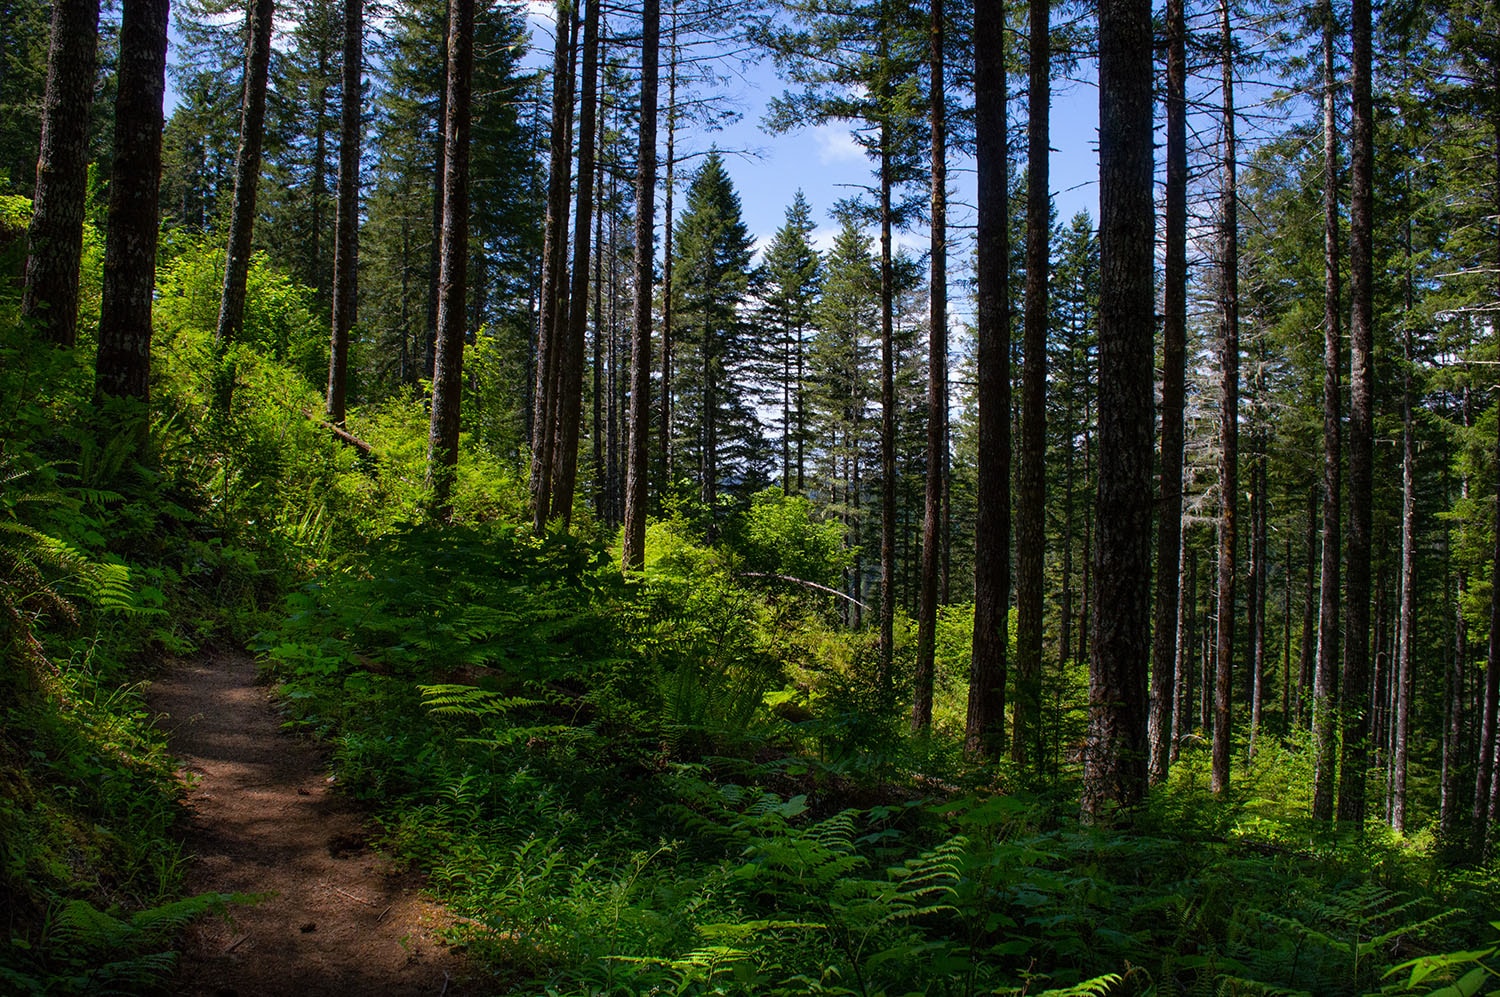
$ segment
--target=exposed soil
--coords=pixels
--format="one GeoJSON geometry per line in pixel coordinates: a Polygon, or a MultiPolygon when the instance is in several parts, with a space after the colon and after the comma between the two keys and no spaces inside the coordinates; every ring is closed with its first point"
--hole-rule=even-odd
{"type": "Polygon", "coordinates": [[[218,997],[373,995],[472,995],[486,991],[462,956],[439,941],[436,933],[448,920],[443,908],[423,896],[419,878],[396,870],[369,846],[360,810],[329,780],[326,749],[284,732],[265,688],[257,685],[254,660],[234,650],[174,664],[153,684],[148,698],[168,736],[186,786],[186,845],[196,858],[187,876],[187,891],[264,894],[259,903],[233,906],[229,918],[205,918],[188,931],[174,993],[218,997]]]}

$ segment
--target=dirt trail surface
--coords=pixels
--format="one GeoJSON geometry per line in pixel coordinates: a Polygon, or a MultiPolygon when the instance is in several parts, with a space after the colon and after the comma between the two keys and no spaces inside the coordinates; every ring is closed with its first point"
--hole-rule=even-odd
{"type": "Polygon", "coordinates": [[[282,731],[265,688],[255,684],[255,662],[243,652],[222,652],[172,666],[152,686],[149,697],[188,784],[186,846],[197,856],[187,876],[187,891],[270,894],[258,904],[232,907],[230,919],[206,917],[189,930],[175,993],[219,997],[371,995],[440,995],[464,997],[484,992],[460,955],[435,938],[446,917],[442,908],[422,896],[417,878],[396,872],[366,844],[360,811],[329,784],[325,750],[282,731]]]}

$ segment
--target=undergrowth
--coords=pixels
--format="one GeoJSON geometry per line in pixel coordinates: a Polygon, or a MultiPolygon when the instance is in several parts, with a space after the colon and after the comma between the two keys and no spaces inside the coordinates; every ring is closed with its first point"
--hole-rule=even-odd
{"type": "Polygon", "coordinates": [[[1076,787],[1066,764],[1054,781],[966,765],[936,738],[910,738],[871,680],[873,661],[856,636],[838,635],[818,600],[744,582],[736,549],[704,547],[680,521],[653,525],[646,573],[625,581],[603,551],[556,534],[540,540],[509,524],[402,528],[374,546],[369,557],[291,596],[288,615],[259,644],[296,707],[297,720],[331,736],[344,783],[379,809],[387,848],[426,871],[434,888],[461,917],[453,938],[489,962],[510,992],[560,994],[1301,994],[1426,993],[1494,964],[1494,952],[1468,949],[1494,901],[1442,882],[1431,856],[1376,831],[1339,833],[1293,817],[1272,796],[1302,755],[1270,748],[1224,800],[1203,790],[1206,760],[1191,751],[1130,827],[1084,829],[1073,816],[1076,787]],[[788,646],[824,646],[821,662],[783,653],[788,646]]]}

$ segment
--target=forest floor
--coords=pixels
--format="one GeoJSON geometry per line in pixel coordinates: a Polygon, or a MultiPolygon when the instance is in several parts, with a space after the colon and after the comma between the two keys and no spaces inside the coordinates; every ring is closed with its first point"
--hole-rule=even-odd
{"type": "Polygon", "coordinates": [[[259,902],[233,905],[227,918],[207,917],[188,929],[174,993],[199,997],[244,997],[289,994],[305,997],[364,994],[460,996],[479,992],[471,966],[437,937],[450,916],[424,894],[419,876],[396,868],[368,844],[364,817],[357,804],[342,795],[328,774],[326,749],[285,731],[266,688],[256,683],[255,661],[243,652],[225,651],[171,664],[151,687],[148,700],[168,738],[185,786],[185,845],[193,860],[185,876],[188,893],[215,892],[260,895],[259,902]]]}

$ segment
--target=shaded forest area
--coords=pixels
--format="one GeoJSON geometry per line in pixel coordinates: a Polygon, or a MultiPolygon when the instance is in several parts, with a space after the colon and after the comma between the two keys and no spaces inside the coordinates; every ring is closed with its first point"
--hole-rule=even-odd
{"type": "Polygon", "coordinates": [[[14,993],[170,992],[183,926],[254,903],[254,896],[183,895],[180,785],[141,692],[164,660],[231,643],[255,651],[294,732],[327,742],[339,786],[369,808],[383,851],[424,876],[495,993],[837,994],[1499,993],[1500,659],[1496,313],[1500,287],[1500,20],[1492,4],[1320,2],[1274,11],[1249,0],[1069,3],[559,2],[547,18],[492,0],[252,0],[242,7],[205,0],[13,0],[0,6],[0,623],[0,895],[10,928],[0,982],[14,993]],[[775,68],[768,132],[846,125],[869,162],[868,184],[838,203],[828,246],[803,195],[758,245],[714,129],[735,112],[720,95],[745,59],[775,68]],[[1053,86],[1082,74],[1099,83],[1099,217],[1056,218],[1048,167],[1053,86]]]}

